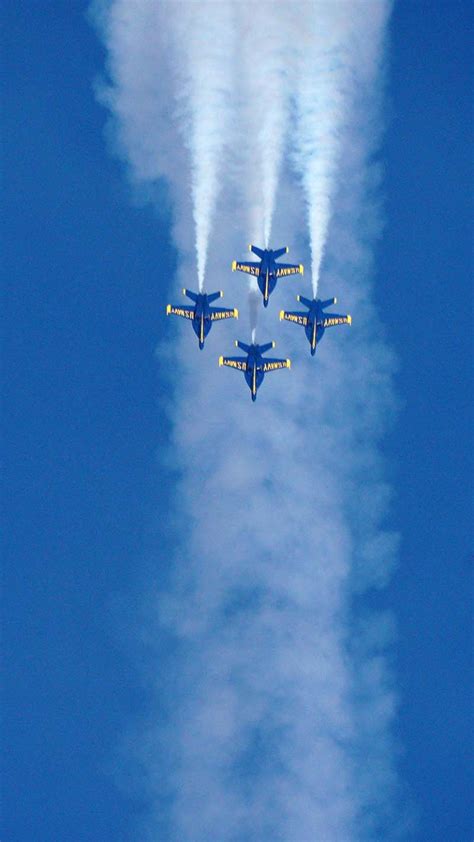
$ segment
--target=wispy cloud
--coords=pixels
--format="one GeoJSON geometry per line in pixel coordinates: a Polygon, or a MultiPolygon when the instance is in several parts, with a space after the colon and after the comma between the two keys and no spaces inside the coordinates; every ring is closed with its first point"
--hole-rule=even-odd
{"type": "MultiPolygon", "coordinates": [[[[182,474],[176,492],[184,523],[172,562],[172,574],[156,598],[156,635],[173,640],[174,664],[163,676],[157,664],[157,694],[172,684],[175,689],[168,717],[142,734],[140,747],[150,788],[149,838],[156,838],[157,827],[172,840],[228,840],[302,842],[391,838],[387,815],[396,787],[390,731],[395,699],[383,653],[390,627],[385,617],[356,620],[354,595],[384,584],[394,560],[397,540],[381,528],[390,496],[377,446],[394,406],[391,379],[394,364],[371,301],[372,244],[379,227],[376,170],[370,162],[379,119],[380,67],[388,8],[384,3],[185,4],[114,1],[103,22],[111,83],[108,99],[127,158],[137,180],[149,182],[166,177],[174,198],[174,235],[181,259],[176,290],[194,274],[195,156],[183,142],[177,100],[188,117],[189,78],[194,54],[185,39],[175,48],[182,24],[213,17],[212,36],[234,58],[223,78],[233,80],[225,120],[232,129],[216,158],[221,173],[219,191],[212,189],[212,248],[206,261],[210,286],[223,288],[230,303],[246,310],[246,283],[230,273],[230,263],[254,235],[293,245],[303,261],[311,248],[316,278],[326,242],[321,284],[325,296],[336,294],[354,316],[353,329],[325,337],[315,360],[310,358],[304,337],[292,326],[279,326],[277,311],[300,289],[301,278],[279,282],[278,304],[261,315],[260,340],[277,338],[281,352],[294,358],[293,368],[267,377],[254,406],[239,374],[217,368],[217,356],[228,349],[236,333],[229,324],[215,326],[201,355],[195,348],[188,324],[184,324],[173,347],[177,378],[173,406],[173,450],[182,474]],[[337,101],[337,117],[320,127],[310,122],[324,103],[337,101]],[[336,53],[341,82],[323,99],[336,53]],[[252,76],[251,50],[255,49],[255,80],[252,76]],[[271,40],[258,56],[260,40],[271,40]],[[297,161],[298,175],[287,163],[297,161]]],[[[200,42],[199,61],[206,66],[206,41],[200,42]]],[[[248,339],[245,323],[238,323],[239,338],[248,339]]],[[[217,46],[211,44],[210,61],[215,61],[217,46]]]]}

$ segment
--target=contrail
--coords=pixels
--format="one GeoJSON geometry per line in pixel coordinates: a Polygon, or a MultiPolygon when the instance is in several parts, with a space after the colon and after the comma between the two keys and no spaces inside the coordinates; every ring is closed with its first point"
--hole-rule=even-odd
{"type": "MultiPolygon", "coordinates": [[[[396,786],[390,733],[395,699],[383,653],[391,628],[389,618],[359,614],[353,596],[385,583],[396,551],[396,539],[383,527],[389,496],[377,445],[393,407],[391,354],[382,340],[371,297],[369,231],[377,226],[377,202],[367,193],[388,5],[366,2],[263,4],[289,56],[285,83],[297,111],[298,135],[281,129],[304,186],[311,227],[320,213],[325,233],[318,248],[317,231],[310,227],[310,247],[318,268],[325,248],[325,277],[337,280],[337,294],[358,321],[353,333],[327,337],[313,360],[297,330],[279,330],[279,348],[294,361],[292,370],[267,375],[256,404],[251,404],[241,373],[217,368],[217,355],[231,349],[234,334],[223,325],[213,328],[202,355],[195,350],[188,323],[172,346],[175,388],[170,449],[180,477],[174,490],[180,519],[171,559],[157,558],[158,583],[146,583],[152,593],[149,638],[156,641],[158,667],[151,677],[158,695],[151,703],[150,724],[134,742],[150,814],[138,837],[185,842],[314,842],[360,842],[395,838],[396,786]],[[337,69],[338,85],[329,85],[335,54],[348,70],[337,69]],[[313,143],[316,112],[324,129],[313,143]],[[328,224],[336,189],[340,201],[328,224]],[[329,198],[324,216],[320,196],[329,198]]],[[[176,28],[167,6],[145,2],[114,0],[102,25],[109,54],[109,106],[117,124],[122,150],[141,180],[166,178],[174,201],[173,235],[181,259],[176,288],[186,279],[191,264],[195,206],[189,194],[196,175],[194,157],[183,151],[181,114],[170,120],[169,92],[183,84],[182,104],[189,126],[189,78],[193,73],[194,47],[175,56],[176,28]]],[[[272,211],[272,175],[266,201],[256,181],[254,133],[259,115],[242,106],[242,40],[266,35],[253,29],[255,4],[235,4],[211,31],[235,58],[235,98],[230,90],[228,106],[236,109],[217,164],[229,172],[207,221],[219,246],[208,254],[208,273],[220,277],[228,300],[241,308],[249,299],[248,285],[236,282],[229,263],[263,221],[265,200],[273,235],[293,243],[308,222],[300,186],[279,150],[271,167],[280,183],[272,211]],[[234,148],[246,137],[249,151],[234,148]],[[251,209],[244,208],[247,187],[251,209]]],[[[199,4],[176,3],[189,24],[199,4]]],[[[274,322],[277,308],[262,312],[262,318],[274,322]]],[[[255,314],[251,307],[250,333],[256,329],[255,314]]],[[[288,92],[281,89],[277,94],[283,104],[288,92]]],[[[283,284],[274,295],[289,295],[283,284]]]]}

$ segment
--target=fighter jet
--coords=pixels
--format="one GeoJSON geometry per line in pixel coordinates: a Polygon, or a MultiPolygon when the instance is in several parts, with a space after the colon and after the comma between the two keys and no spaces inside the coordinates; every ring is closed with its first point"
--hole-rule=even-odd
{"type": "Polygon", "coordinates": [[[231,357],[219,356],[219,366],[227,366],[243,372],[246,381],[251,391],[252,401],[256,401],[257,391],[264,379],[265,373],[279,369],[291,367],[291,361],[287,359],[263,358],[262,355],[275,346],[275,342],[271,342],[261,345],[253,343],[250,346],[237,340],[234,344],[246,353],[248,357],[231,357]]]}
{"type": "Polygon", "coordinates": [[[351,315],[328,314],[324,312],[327,307],[337,303],[337,299],[333,298],[328,300],[315,299],[311,300],[299,295],[296,299],[308,308],[308,312],[289,312],[282,310],[280,312],[280,320],[286,320],[293,323],[304,326],[306,335],[309,341],[311,350],[311,355],[314,356],[317,344],[322,338],[327,327],[342,324],[351,324],[352,320],[351,315]]]}
{"type": "Polygon", "coordinates": [[[235,308],[228,309],[224,308],[210,307],[209,304],[223,296],[223,292],[219,291],[211,294],[201,293],[196,293],[185,288],[181,292],[194,302],[195,306],[193,307],[167,305],[166,310],[167,316],[171,314],[192,320],[192,327],[198,338],[199,342],[199,348],[203,350],[205,338],[208,334],[214,321],[230,318],[238,318],[238,310],[235,308]]]}
{"type": "Polygon", "coordinates": [[[281,256],[289,251],[288,247],[275,250],[267,249],[261,249],[253,245],[249,245],[249,251],[253,253],[260,258],[260,262],[245,262],[233,261],[232,266],[232,271],[241,271],[257,277],[258,285],[262,293],[264,306],[268,306],[269,297],[276,285],[277,279],[290,275],[297,274],[303,274],[304,268],[302,264],[297,265],[278,263],[275,261],[281,256]]]}

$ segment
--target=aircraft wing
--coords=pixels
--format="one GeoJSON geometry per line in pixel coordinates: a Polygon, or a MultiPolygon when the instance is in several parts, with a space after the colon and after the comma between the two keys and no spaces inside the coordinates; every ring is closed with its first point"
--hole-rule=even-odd
{"type": "Polygon", "coordinates": [[[210,315],[211,321],[215,321],[223,319],[232,318],[238,318],[238,310],[235,308],[230,309],[226,308],[211,308],[210,311],[210,315]]]}
{"type": "Polygon", "coordinates": [[[247,371],[247,358],[241,357],[231,357],[219,356],[219,366],[227,366],[243,372],[247,371]]]}
{"type": "Polygon", "coordinates": [[[286,320],[306,327],[308,324],[308,316],[306,313],[293,311],[294,312],[281,310],[280,313],[280,320],[286,320]]]}
{"type": "Polygon", "coordinates": [[[266,372],[277,370],[283,368],[291,368],[291,360],[287,359],[266,358],[261,365],[258,366],[259,370],[266,372]]]}
{"type": "Polygon", "coordinates": [[[233,261],[232,266],[232,271],[241,271],[255,276],[259,276],[260,266],[262,264],[255,262],[245,262],[233,261]]]}
{"type": "Polygon", "coordinates": [[[280,278],[286,276],[297,274],[304,274],[304,268],[302,264],[297,265],[278,263],[275,267],[275,271],[274,273],[276,278],[280,278]]]}
{"type": "Polygon", "coordinates": [[[322,326],[325,328],[336,325],[343,324],[351,324],[352,320],[351,316],[349,315],[331,314],[331,316],[325,316],[322,322],[322,326]]]}
{"type": "Polygon", "coordinates": [[[175,306],[168,304],[166,308],[166,314],[168,315],[173,314],[185,318],[193,320],[195,313],[194,308],[190,308],[181,306],[175,306]]]}

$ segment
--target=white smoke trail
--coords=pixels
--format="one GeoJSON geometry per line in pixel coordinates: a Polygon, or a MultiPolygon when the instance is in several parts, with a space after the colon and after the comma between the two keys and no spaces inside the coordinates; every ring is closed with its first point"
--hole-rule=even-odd
{"type": "Polygon", "coordinates": [[[311,249],[312,293],[316,298],[336,185],[337,167],[340,159],[344,125],[349,118],[354,84],[361,58],[363,63],[366,50],[361,40],[368,39],[371,46],[378,43],[387,14],[387,4],[373,2],[361,3],[343,2],[314,2],[305,17],[305,32],[298,40],[300,47],[298,63],[296,93],[297,122],[295,135],[296,149],[295,160],[303,185],[306,198],[311,249]]]}
{"type": "Polygon", "coordinates": [[[223,176],[221,164],[230,129],[229,110],[232,99],[232,85],[233,25],[231,4],[222,0],[218,2],[167,3],[167,14],[173,27],[175,36],[174,47],[178,71],[184,120],[184,139],[192,158],[192,175],[193,213],[196,231],[196,247],[199,290],[203,291],[212,220],[219,190],[219,181],[223,176]]]}
{"type": "Polygon", "coordinates": [[[253,279],[248,295],[249,317],[252,344],[256,342],[258,319],[258,313],[261,306],[261,295],[256,283],[253,279]]]}
{"type": "MultiPolygon", "coordinates": [[[[351,35],[342,54],[357,71],[357,104],[352,103],[338,129],[337,148],[344,174],[337,191],[341,198],[327,244],[327,271],[358,328],[326,338],[313,361],[301,331],[293,326],[281,326],[280,346],[296,362],[292,369],[267,376],[255,406],[239,373],[216,367],[216,357],[231,345],[229,325],[217,325],[208,337],[205,353],[197,354],[186,322],[180,343],[172,345],[176,379],[172,448],[183,478],[176,493],[184,520],[166,587],[161,585],[154,610],[157,638],[172,640],[173,665],[160,664],[158,712],[173,686],[168,718],[157,722],[138,741],[149,792],[150,815],[138,838],[230,842],[289,842],[387,840],[395,836],[389,810],[394,783],[390,737],[393,697],[382,654],[378,620],[354,625],[351,593],[384,583],[394,553],[394,539],[380,528],[388,495],[376,446],[392,403],[390,355],[379,337],[371,301],[369,227],[378,221],[367,188],[371,139],[361,123],[350,119],[351,112],[372,113],[387,6],[366,2],[343,4],[351,20],[362,13],[367,26],[356,46],[351,35]]],[[[188,200],[191,174],[177,142],[179,131],[162,120],[169,94],[169,79],[163,70],[171,22],[164,15],[159,37],[149,29],[149,5],[138,4],[130,20],[128,0],[114,0],[106,33],[113,89],[108,99],[121,128],[122,144],[138,171],[167,175],[176,202],[175,239],[182,257],[181,282],[189,271],[189,238],[193,211],[188,200]],[[151,139],[144,148],[142,134],[151,139]]],[[[251,155],[235,155],[231,183],[225,185],[215,216],[215,235],[220,248],[209,256],[209,271],[220,275],[231,303],[241,307],[248,297],[247,286],[222,273],[245,244],[249,216],[236,200],[236,193],[256,178],[251,155]]],[[[273,222],[275,234],[292,243],[304,224],[299,191],[284,167],[273,222]]],[[[295,48],[294,31],[315,33],[312,17],[321,4],[279,3],[265,6],[288,35],[288,54],[295,48]]],[[[255,4],[239,6],[240,34],[252,30],[255,4]]],[[[251,139],[253,124],[242,108],[233,122],[251,139]]],[[[323,7],[320,27],[330,27],[328,6],[323,7]]],[[[263,318],[276,319],[269,306],[263,318]]]]}
{"type": "Polygon", "coordinates": [[[260,246],[269,247],[278,181],[289,120],[290,102],[290,92],[288,70],[288,33],[282,25],[281,9],[276,12],[270,3],[254,3],[251,16],[247,3],[236,4],[236,17],[239,28],[239,43],[240,67],[237,92],[240,98],[241,124],[249,134],[241,140],[248,158],[247,172],[251,173],[252,186],[247,181],[244,186],[247,197],[247,210],[256,223],[249,228],[255,228],[255,243],[260,246]],[[255,203],[249,195],[250,191],[255,194],[255,203]]]}
{"type": "Polygon", "coordinates": [[[228,0],[154,3],[147,0],[131,0],[127,3],[112,3],[108,15],[103,4],[96,4],[96,13],[108,34],[107,39],[111,47],[109,60],[112,75],[121,82],[119,89],[124,96],[115,99],[111,91],[108,99],[118,117],[122,144],[138,181],[152,181],[182,165],[182,154],[176,149],[173,162],[164,161],[157,136],[150,136],[145,128],[150,116],[160,109],[160,135],[165,138],[170,132],[170,122],[177,125],[183,143],[190,155],[191,178],[188,187],[192,195],[198,282],[200,292],[204,288],[211,227],[219,192],[224,174],[222,164],[231,128],[230,118],[233,86],[233,5],[228,0]],[[154,74],[140,79],[134,76],[141,59],[154,67],[154,74]],[[167,97],[159,99],[157,95],[164,70],[168,86],[167,97]],[[126,96],[132,85],[139,99],[126,96]],[[128,61],[120,61],[126,52],[128,61]]]}

